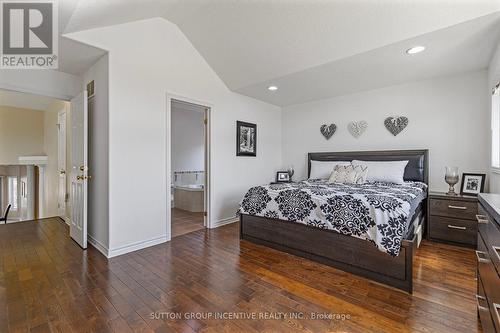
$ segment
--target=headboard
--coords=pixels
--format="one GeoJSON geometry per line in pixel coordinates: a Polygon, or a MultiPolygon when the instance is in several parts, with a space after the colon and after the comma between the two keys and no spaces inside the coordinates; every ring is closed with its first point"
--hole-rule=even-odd
{"type": "Polygon", "coordinates": [[[407,160],[409,161],[404,173],[404,180],[409,181],[420,181],[428,184],[428,149],[423,150],[399,150],[377,151],[338,152],[330,152],[308,153],[308,177],[310,176],[311,168],[311,160],[324,161],[351,161],[357,159],[357,160],[374,161],[384,161],[407,160]]]}

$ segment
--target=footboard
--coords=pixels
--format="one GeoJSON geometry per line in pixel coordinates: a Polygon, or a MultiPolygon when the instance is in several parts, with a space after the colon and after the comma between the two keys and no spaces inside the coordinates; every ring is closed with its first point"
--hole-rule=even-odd
{"type": "Polygon", "coordinates": [[[315,228],[299,223],[241,214],[240,219],[240,238],[249,241],[322,263],[408,292],[412,294],[412,273],[415,236],[413,240],[404,240],[399,255],[394,257],[380,251],[368,241],[337,233],[333,231],[315,228]]]}

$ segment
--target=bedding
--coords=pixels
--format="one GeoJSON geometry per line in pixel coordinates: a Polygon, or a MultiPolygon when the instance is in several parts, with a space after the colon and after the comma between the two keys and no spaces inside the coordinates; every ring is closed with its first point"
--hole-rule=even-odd
{"type": "Polygon", "coordinates": [[[311,162],[310,179],[328,179],[334,169],[337,165],[346,166],[352,165],[350,161],[317,161],[313,160],[311,162]]]}
{"type": "Polygon", "coordinates": [[[287,183],[253,187],[245,195],[240,205],[239,213],[265,217],[273,219],[290,221],[304,224],[314,227],[331,230],[372,242],[379,250],[387,253],[392,256],[398,256],[402,240],[408,227],[409,221],[419,203],[426,197],[427,185],[420,182],[405,182],[401,184],[378,182],[359,184],[348,184],[330,183],[326,180],[308,180],[296,183],[287,183]]]}
{"type": "Polygon", "coordinates": [[[362,184],[365,183],[368,167],[359,165],[359,166],[348,165],[346,166],[337,165],[332,172],[328,181],[330,183],[362,184]]]}
{"type": "Polygon", "coordinates": [[[365,181],[372,182],[386,182],[400,184],[404,184],[404,174],[406,166],[409,162],[408,160],[400,161],[369,161],[353,160],[351,165],[357,166],[359,165],[368,167],[368,173],[365,181]]]}

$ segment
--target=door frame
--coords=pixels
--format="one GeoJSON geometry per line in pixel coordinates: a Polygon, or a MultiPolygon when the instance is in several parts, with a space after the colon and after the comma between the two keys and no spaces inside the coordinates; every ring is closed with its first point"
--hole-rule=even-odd
{"type": "MultiPolygon", "coordinates": [[[[67,149],[68,145],[67,126],[67,112],[66,107],[58,112],[58,160],[57,164],[58,168],[58,192],[60,189],[60,184],[59,182],[61,177],[59,165],[61,158],[59,154],[59,148],[61,132],[61,124],[60,122],[62,117],[64,116],[64,143],[63,147],[64,153],[64,164],[65,168],[64,173],[65,182],[64,193],[64,210],[63,215],[59,215],[60,219],[61,218],[69,225],[70,221],[67,213],[68,204],[67,200],[68,186],[68,171],[67,158],[68,154],[67,149]]],[[[59,206],[59,202],[58,203],[58,214],[61,214],[62,210],[59,206]]],[[[58,194],[58,201],[59,201],[59,192],[58,194]]]]}
{"type": "Polygon", "coordinates": [[[167,232],[167,241],[170,241],[172,237],[171,232],[172,223],[171,216],[171,191],[172,179],[171,175],[172,171],[172,158],[171,154],[172,132],[172,112],[171,108],[172,104],[172,100],[176,100],[197,105],[206,108],[205,115],[206,123],[205,146],[205,193],[205,200],[204,200],[206,215],[204,219],[204,226],[209,229],[213,228],[212,210],[213,206],[212,197],[212,186],[213,182],[212,173],[213,168],[211,156],[212,144],[212,133],[211,129],[212,119],[212,113],[214,110],[212,103],[191,98],[167,92],[166,95],[166,176],[166,210],[167,232]]]}

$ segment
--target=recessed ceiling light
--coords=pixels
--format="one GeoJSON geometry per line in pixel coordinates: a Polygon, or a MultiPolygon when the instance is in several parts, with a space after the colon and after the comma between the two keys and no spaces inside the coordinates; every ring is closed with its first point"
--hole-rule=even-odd
{"type": "Polygon", "coordinates": [[[410,48],[406,50],[406,53],[411,55],[412,54],[416,54],[421,52],[425,50],[426,48],[423,46],[416,46],[411,48],[410,48]]]}
{"type": "Polygon", "coordinates": [[[268,89],[270,91],[274,91],[278,90],[278,87],[273,85],[271,86],[269,86],[268,89]]]}

